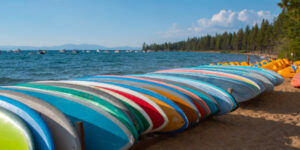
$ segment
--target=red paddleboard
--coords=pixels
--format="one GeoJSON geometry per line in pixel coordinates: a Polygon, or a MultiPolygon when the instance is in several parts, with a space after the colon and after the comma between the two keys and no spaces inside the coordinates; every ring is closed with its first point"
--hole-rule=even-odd
{"type": "Polygon", "coordinates": [[[164,122],[164,120],[162,116],[160,114],[152,105],[137,97],[128,93],[127,93],[117,90],[104,87],[100,87],[96,86],[97,88],[101,88],[109,90],[119,94],[133,101],[137,104],[142,108],[144,109],[144,110],[149,116],[153,124],[153,129],[160,127],[164,122]]]}

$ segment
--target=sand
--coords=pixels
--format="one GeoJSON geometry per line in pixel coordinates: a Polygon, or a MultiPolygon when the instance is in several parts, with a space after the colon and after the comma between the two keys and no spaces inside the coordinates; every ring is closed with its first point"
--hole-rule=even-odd
{"type": "Polygon", "coordinates": [[[286,149],[293,150],[300,149],[300,89],[293,88],[290,84],[290,79],[285,79],[283,84],[275,88],[273,92],[264,93],[261,95],[247,102],[241,103],[239,109],[226,115],[212,117],[200,122],[199,124],[183,132],[170,135],[149,135],[145,137],[135,145],[132,149],[136,150],[140,149],[155,150],[169,149],[171,150],[196,149],[229,150],[254,150],[269,150],[286,149]]]}

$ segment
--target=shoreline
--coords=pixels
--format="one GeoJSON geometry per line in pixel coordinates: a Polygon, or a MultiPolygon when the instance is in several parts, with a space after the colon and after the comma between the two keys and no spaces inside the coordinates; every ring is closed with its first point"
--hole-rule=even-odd
{"type": "MultiPolygon", "coordinates": [[[[277,59],[278,58],[277,54],[262,53],[258,52],[251,52],[243,53],[236,51],[228,51],[225,53],[234,54],[249,55],[261,56],[273,58],[277,59]]],[[[220,50],[216,51],[211,50],[207,51],[200,51],[198,52],[209,53],[224,53],[224,51],[220,50]]],[[[196,50],[195,52],[197,52],[196,50]]]]}
{"type": "MultiPolygon", "coordinates": [[[[252,52],[244,52],[244,53],[237,51],[231,50],[233,51],[223,50],[194,50],[190,51],[182,50],[174,50],[174,52],[192,52],[207,53],[223,53],[234,54],[249,55],[262,56],[276,59],[278,58],[277,54],[273,53],[273,54],[268,53],[252,52]]],[[[167,52],[169,51],[164,51],[165,50],[161,51],[156,51],[159,52],[167,52]]]]}
{"type": "Polygon", "coordinates": [[[290,85],[291,79],[285,79],[284,83],[274,88],[274,91],[265,93],[253,99],[246,102],[240,103],[240,108],[233,112],[220,116],[215,116],[202,121],[197,125],[180,133],[168,135],[149,135],[144,138],[133,146],[131,150],[138,150],[143,149],[152,150],[175,149],[183,150],[186,149],[212,149],[216,150],[231,149],[244,149],[248,150],[257,149],[261,150],[270,149],[289,149],[293,150],[300,149],[300,89],[294,88],[290,85]]]}

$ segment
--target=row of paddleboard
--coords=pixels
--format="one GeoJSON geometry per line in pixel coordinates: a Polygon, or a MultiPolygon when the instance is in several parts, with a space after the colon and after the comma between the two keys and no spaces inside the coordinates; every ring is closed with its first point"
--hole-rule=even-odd
{"type": "Polygon", "coordinates": [[[253,67],[237,66],[204,65],[196,67],[163,70],[146,74],[121,76],[117,75],[102,75],[62,81],[41,81],[11,86],[0,87],[0,149],[27,149],[56,150],[103,149],[128,149],[139,140],[140,136],[149,133],[157,133],[161,134],[181,132],[190,127],[195,125],[209,116],[226,114],[238,108],[240,102],[249,100],[266,91],[272,91],[275,86],[284,82],[281,76],[272,71],[253,67]]]}

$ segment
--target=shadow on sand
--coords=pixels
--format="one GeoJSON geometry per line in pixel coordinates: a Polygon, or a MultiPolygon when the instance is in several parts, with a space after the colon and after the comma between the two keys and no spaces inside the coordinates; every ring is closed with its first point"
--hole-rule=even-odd
{"type": "Polygon", "coordinates": [[[246,110],[249,110],[253,112],[259,112],[271,114],[300,115],[300,93],[296,92],[287,92],[273,91],[275,92],[265,93],[247,102],[241,103],[240,108],[235,112],[220,116],[215,116],[199,123],[200,124],[180,133],[168,135],[149,135],[145,137],[135,145],[132,149],[136,150],[143,149],[201,149],[209,149],[218,150],[231,149],[229,150],[238,149],[243,149],[250,150],[254,149],[258,150],[275,149],[286,149],[293,150],[300,149],[300,145],[293,145],[293,137],[296,137],[299,141],[300,127],[299,120],[297,125],[289,124],[280,121],[268,120],[264,118],[257,118],[249,116],[240,115],[239,113],[246,110]]]}

